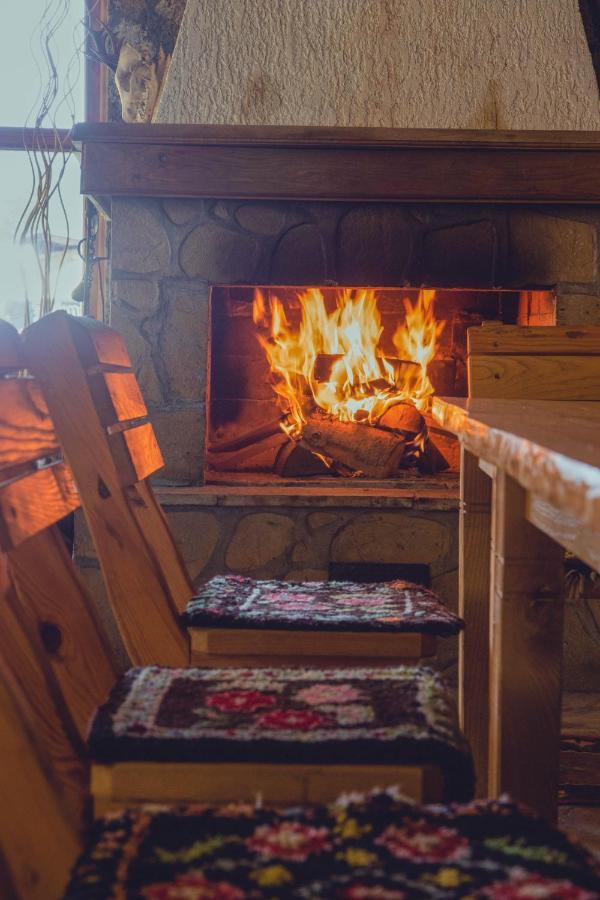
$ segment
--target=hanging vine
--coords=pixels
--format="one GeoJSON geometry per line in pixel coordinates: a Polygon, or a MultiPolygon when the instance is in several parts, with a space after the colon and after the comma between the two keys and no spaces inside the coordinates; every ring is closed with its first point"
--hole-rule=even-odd
{"type": "Polygon", "coordinates": [[[58,115],[66,110],[71,123],[75,120],[75,91],[80,80],[82,42],[77,28],[73,34],[73,51],[62,79],[59,75],[55,46],[56,38],[67,22],[74,0],[47,0],[31,42],[32,55],[38,74],[39,91],[36,100],[24,125],[33,133],[33,140],[24,143],[30,165],[31,185],[29,196],[15,230],[15,240],[32,246],[40,276],[40,294],[36,312],[32,309],[30,299],[26,297],[24,315],[26,325],[34,318],[48,314],[54,308],[59,275],[71,246],[69,217],[66,210],[61,187],[71,152],[56,124],[58,115]],[[50,213],[52,209],[57,209],[64,224],[65,241],[58,245],[53,240],[50,213]]]}

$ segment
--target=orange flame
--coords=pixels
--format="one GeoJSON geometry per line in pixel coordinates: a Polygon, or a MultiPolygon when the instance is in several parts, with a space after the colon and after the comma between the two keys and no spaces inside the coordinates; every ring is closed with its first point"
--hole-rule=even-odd
{"type": "Polygon", "coordinates": [[[308,412],[316,406],[343,421],[376,422],[389,406],[400,401],[411,401],[421,410],[428,408],[433,389],[426,369],[436,353],[437,340],[445,324],[435,320],[433,312],[435,291],[421,290],[414,304],[405,298],[406,321],[397,328],[392,340],[400,358],[387,360],[378,346],[382,328],[375,290],[341,290],[336,299],[336,308],[328,313],[321,290],[312,287],[300,295],[301,320],[298,328],[290,326],[282,303],[275,295],[270,294],[268,308],[261,290],[254,291],[253,319],[260,329],[268,331],[268,336],[258,333],[258,339],[265,350],[274,378],[273,387],[287,416],[286,431],[293,437],[299,437],[308,412]],[[325,380],[317,378],[316,363],[324,355],[330,367],[325,380]]]}

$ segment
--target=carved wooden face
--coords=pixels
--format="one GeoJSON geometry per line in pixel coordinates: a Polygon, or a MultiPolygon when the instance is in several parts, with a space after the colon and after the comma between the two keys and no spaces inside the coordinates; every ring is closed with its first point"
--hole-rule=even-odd
{"type": "Polygon", "coordinates": [[[125,122],[138,123],[149,122],[157,99],[159,85],[156,65],[147,62],[140,51],[129,43],[124,43],[120,51],[115,76],[115,83],[120,97],[122,108],[122,117],[125,122]]]}

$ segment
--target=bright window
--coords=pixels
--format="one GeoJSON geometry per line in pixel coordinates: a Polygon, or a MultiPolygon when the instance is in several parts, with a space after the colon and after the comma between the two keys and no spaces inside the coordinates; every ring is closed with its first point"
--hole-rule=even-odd
{"type": "MultiPolygon", "coordinates": [[[[32,176],[34,162],[25,149],[5,149],[20,145],[21,132],[8,132],[9,128],[27,128],[22,134],[23,144],[31,143],[31,133],[44,96],[52,99],[50,113],[41,124],[46,128],[69,129],[73,123],[84,119],[84,58],[81,51],[84,39],[83,22],[86,0],[21,0],[11,5],[10,24],[0,30],[0,83],[4,86],[0,94],[0,316],[21,328],[25,320],[25,304],[28,297],[32,319],[37,317],[41,292],[40,266],[33,246],[43,243],[41,235],[20,245],[14,242],[15,230],[35,183],[32,176]],[[41,43],[47,39],[56,69],[56,97],[52,98],[53,91],[50,61],[41,53],[41,43]]],[[[83,278],[83,267],[76,248],[83,235],[83,212],[79,186],[79,165],[76,157],[71,157],[67,163],[61,187],[63,210],[57,193],[50,199],[49,220],[52,239],[50,292],[55,298],[55,308],[81,309],[72,299],[70,294],[83,278]],[[59,262],[66,245],[67,251],[59,273],[59,262]]],[[[62,157],[57,157],[54,170],[58,173],[62,157]]]]}

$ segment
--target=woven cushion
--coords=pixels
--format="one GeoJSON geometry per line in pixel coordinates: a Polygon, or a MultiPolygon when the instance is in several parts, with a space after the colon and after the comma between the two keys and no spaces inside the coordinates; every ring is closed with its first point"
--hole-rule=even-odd
{"type": "Polygon", "coordinates": [[[411,668],[326,670],[312,669],[172,669],[149,667],[130,670],[116,685],[107,703],[98,710],[91,728],[90,750],[97,761],[145,760],[315,763],[438,764],[445,774],[446,795],[453,800],[472,797],[472,762],[465,743],[458,730],[453,700],[437,673],[427,668],[411,668]]]}
{"type": "Polygon", "coordinates": [[[442,636],[456,634],[464,625],[463,621],[447,610],[435,593],[423,587],[403,581],[363,584],[352,582],[311,582],[259,581],[239,576],[218,576],[211,579],[190,602],[182,618],[186,627],[220,627],[350,631],[427,632],[442,636]]]}
{"type": "Polygon", "coordinates": [[[481,803],[452,807],[417,807],[395,798],[392,791],[327,807],[304,808],[288,814],[231,805],[223,808],[191,807],[175,811],[163,808],[115,815],[96,823],[87,850],[77,864],[64,900],[119,898],[154,900],[242,900],[246,898],[303,898],[307,900],[408,900],[412,898],[488,898],[492,900],[591,900],[598,897],[598,872],[590,855],[547,824],[525,814],[509,801],[481,803]]]}

